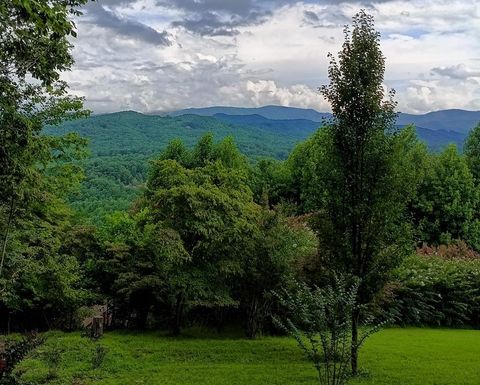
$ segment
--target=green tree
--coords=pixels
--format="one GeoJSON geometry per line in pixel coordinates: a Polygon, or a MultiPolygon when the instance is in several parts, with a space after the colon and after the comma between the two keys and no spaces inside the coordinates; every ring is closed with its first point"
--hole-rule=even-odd
{"type": "Polygon", "coordinates": [[[285,219],[281,213],[270,210],[264,209],[257,218],[258,229],[251,241],[256,245],[252,250],[252,254],[245,257],[241,275],[239,279],[240,287],[240,303],[244,310],[246,322],[246,333],[249,338],[254,338],[263,331],[265,324],[271,316],[271,307],[276,303],[271,291],[277,291],[284,287],[288,287],[292,283],[295,273],[294,264],[302,257],[315,254],[317,250],[317,243],[314,233],[305,227],[292,225],[285,219]]]}
{"type": "Polygon", "coordinates": [[[16,214],[9,233],[6,228],[9,224],[4,222],[0,223],[0,229],[10,235],[9,242],[5,247],[7,258],[2,260],[2,274],[0,278],[0,313],[9,314],[4,319],[16,320],[17,327],[33,328],[44,327],[71,327],[71,317],[78,306],[86,299],[81,280],[82,276],[78,262],[73,256],[62,250],[62,242],[70,234],[72,213],[64,200],[70,192],[78,187],[82,174],[76,163],[84,154],[84,141],[73,138],[45,138],[50,140],[43,150],[39,149],[36,154],[38,162],[31,171],[31,177],[35,178],[24,195],[24,199],[16,204],[16,214]]]}
{"type": "Polygon", "coordinates": [[[192,166],[197,167],[201,167],[212,161],[214,158],[215,153],[214,142],[214,138],[213,133],[209,132],[201,137],[195,146],[193,150],[192,157],[192,166]]]}
{"type": "Polygon", "coordinates": [[[479,208],[479,192],[465,158],[459,154],[455,146],[451,145],[444,150],[440,155],[431,155],[426,174],[418,190],[418,196],[413,205],[413,214],[418,233],[419,240],[431,245],[448,244],[457,239],[465,240],[471,246],[480,251],[480,224],[477,213],[479,208]]]}
{"type": "Polygon", "coordinates": [[[480,124],[472,129],[467,138],[465,144],[464,150],[469,168],[475,179],[477,183],[480,181],[480,124]]]}
{"type": "Polygon", "coordinates": [[[168,159],[177,161],[180,165],[184,166],[188,166],[191,162],[191,156],[190,152],[181,139],[174,139],[168,144],[164,151],[160,154],[159,159],[162,160],[166,160],[168,159]]]}
{"type": "Polygon", "coordinates": [[[161,222],[153,223],[149,220],[147,211],[143,210],[134,215],[118,212],[109,216],[103,228],[101,236],[103,243],[104,252],[101,260],[90,272],[98,282],[103,292],[113,304],[116,309],[118,319],[123,316],[123,320],[143,330],[147,325],[148,314],[155,308],[159,308],[164,304],[170,305],[172,301],[171,297],[179,280],[183,273],[184,264],[188,261],[189,257],[184,248],[178,233],[174,230],[166,227],[161,222]]]}
{"type": "Polygon", "coordinates": [[[227,168],[220,162],[210,163],[203,167],[188,169],[171,160],[155,161],[147,184],[146,199],[146,206],[150,216],[150,223],[170,229],[177,234],[188,257],[188,262],[170,275],[172,291],[174,319],[173,330],[175,334],[179,334],[182,316],[186,306],[222,307],[236,305],[232,295],[232,287],[230,280],[239,275],[245,255],[251,255],[252,244],[251,239],[256,230],[256,216],[259,208],[254,204],[251,191],[247,186],[244,173],[239,170],[227,168]]]}
{"type": "MultiPolygon", "coordinates": [[[[69,69],[73,62],[70,52],[71,46],[67,38],[75,33],[75,27],[69,16],[80,13],[75,9],[87,1],[81,0],[62,0],[46,1],[14,0],[0,4],[0,205],[0,218],[3,231],[0,260],[0,267],[4,263],[9,236],[16,217],[19,211],[18,203],[27,200],[35,199],[33,192],[38,184],[37,179],[45,170],[45,155],[50,145],[50,152],[59,151],[56,139],[43,137],[40,132],[45,124],[57,124],[61,121],[83,115],[81,99],[68,97],[66,83],[59,81],[61,72],[69,69]],[[30,83],[29,78],[38,80],[30,83]],[[43,168],[39,169],[39,163],[43,168]]],[[[76,140],[71,136],[66,139],[76,140]]]]}
{"type": "Polygon", "coordinates": [[[82,99],[68,96],[66,83],[60,80],[60,73],[69,69],[73,62],[69,37],[75,35],[75,26],[71,20],[72,16],[80,14],[77,9],[87,0],[13,0],[0,3],[0,230],[2,235],[0,243],[0,308],[9,312],[18,311],[26,317],[43,308],[45,313],[41,319],[50,320],[56,317],[55,311],[72,310],[77,299],[82,299],[82,294],[76,290],[79,286],[79,270],[75,260],[61,253],[59,245],[62,234],[68,231],[69,211],[64,202],[66,193],[76,186],[81,178],[81,173],[76,163],[84,154],[84,141],[74,134],[58,137],[43,135],[42,130],[45,125],[55,125],[65,120],[85,115],[82,109],[82,99]]]}
{"type": "Polygon", "coordinates": [[[317,226],[324,264],[336,273],[346,275],[360,281],[354,309],[351,315],[351,370],[356,375],[358,368],[358,350],[360,345],[358,327],[362,319],[362,307],[370,303],[375,295],[384,285],[392,269],[406,252],[406,238],[404,214],[409,193],[402,190],[402,179],[396,171],[395,164],[398,159],[395,142],[395,120],[393,92],[386,99],[383,84],[385,60],[380,49],[379,34],[374,28],[373,17],[362,11],[353,18],[353,30],[345,29],[345,40],[338,62],[331,56],[329,71],[330,84],[321,88],[323,96],[332,104],[333,118],[325,129],[331,143],[326,150],[325,163],[323,207],[317,219],[317,226]]]}

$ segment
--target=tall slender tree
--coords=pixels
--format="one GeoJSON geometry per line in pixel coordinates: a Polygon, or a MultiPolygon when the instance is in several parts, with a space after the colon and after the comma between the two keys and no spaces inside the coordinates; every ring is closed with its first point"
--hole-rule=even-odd
{"type": "Polygon", "coordinates": [[[402,190],[402,185],[396,163],[399,146],[396,137],[393,91],[386,95],[383,84],[385,67],[385,59],[380,49],[380,35],[374,28],[374,18],[363,10],[353,17],[353,29],[346,27],[344,44],[337,61],[330,53],[329,78],[331,83],[320,88],[322,95],[332,104],[333,118],[327,124],[327,149],[322,158],[324,163],[321,168],[324,173],[324,204],[317,221],[320,246],[324,263],[332,272],[349,276],[360,282],[356,299],[357,303],[352,312],[352,325],[351,364],[353,375],[358,371],[358,351],[362,341],[357,333],[362,317],[362,309],[369,304],[384,284],[390,271],[405,252],[405,227],[402,218],[408,193],[402,190]]]}

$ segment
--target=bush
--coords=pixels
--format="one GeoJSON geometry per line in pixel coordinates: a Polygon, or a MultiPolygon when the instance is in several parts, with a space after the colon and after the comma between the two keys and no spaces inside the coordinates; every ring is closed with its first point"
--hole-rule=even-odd
{"type": "Polygon", "coordinates": [[[468,261],[479,260],[480,262],[480,253],[479,253],[468,246],[467,243],[462,240],[457,240],[448,245],[430,246],[424,244],[421,248],[417,249],[417,254],[425,256],[436,256],[442,259],[447,260],[464,260],[468,261]]]}
{"type": "MultiPolygon", "coordinates": [[[[301,348],[317,370],[320,385],[342,385],[346,383],[351,373],[349,368],[353,346],[351,333],[352,323],[352,314],[357,307],[356,301],[358,288],[358,283],[349,286],[344,280],[336,279],[334,283],[323,288],[314,287],[310,289],[305,283],[297,283],[295,289],[291,291],[286,290],[276,295],[280,303],[287,312],[287,316],[274,318],[276,324],[287,333],[294,337],[301,348]]],[[[381,325],[370,327],[373,319],[369,316],[362,324],[362,332],[355,349],[358,350],[368,336],[377,330],[381,325]]]]}
{"type": "Polygon", "coordinates": [[[466,325],[480,328],[480,260],[474,258],[452,259],[452,250],[458,252],[457,245],[453,248],[438,248],[436,252],[424,253],[428,255],[415,255],[406,259],[400,268],[396,270],[393,280],[387,289],[391,294],[390,306],[392,306],[398,318],[400,324],[405,325],[440,326],[455,327],[466,325]]]}

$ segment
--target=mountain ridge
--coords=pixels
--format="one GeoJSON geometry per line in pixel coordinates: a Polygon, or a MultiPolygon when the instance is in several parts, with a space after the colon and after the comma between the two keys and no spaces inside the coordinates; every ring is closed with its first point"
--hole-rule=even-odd
{"type": "MultiPolygon", "coordinates": [[[[320,122],[325,118],[330,118],[333,114],[324,112],[320,112],[313,109],[308,109],[293,107],[269,105],[267,106],[249,108],[241,107],[216,106],[201,108],[191,108],[175,111],[168,114],[168,116],[180,116],[185,114],[203,116],[214,116],[218,114],[241,116],[250,115],[259,115],[272,120],[299,120],[303,119],[320,122]]],[[[469,132],[473,127],[480,122],[480,111],[472,111],[460,109],[448,109],[429,112],[425,114],[411,114],[399,112],[397,120],[397,124],[401,126],[412,124],[426,129],[435,130],[452,131],[465,134],[469,132]]]]}

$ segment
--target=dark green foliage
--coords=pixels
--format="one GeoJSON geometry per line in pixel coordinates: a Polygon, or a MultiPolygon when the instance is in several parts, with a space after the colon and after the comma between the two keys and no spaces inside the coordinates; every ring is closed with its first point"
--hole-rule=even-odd
{"type": "Polygon", "coordinates": [[[85,155],[85,141],[73,132],[63,136],[42,134],[43,125],[57,125],[64,121],[86,115],[82,108],[82,99],[67,95],[67,85],[60,80],[60,72],[68,70],[73,62],[70,52],[69,37],[75,34],[75,27],[70,17],[79,15],[78,8],[87,1],[81,0],[58,0],[46,1],[14,0],[0,4],[0,235],[0,317],[3,330],[11,320],[17,328],[62,326],[68,312],[72,312],[83,298],[82,292],[79,287],[80,275],[78,263],[74,258],[59,251],[62,237],[68,231],[69,211],[64,202],[67,194],[75,189],[83,176],[77,162],[85,155]]]}
{"type": "Polygon", "coordinates": [[[434,245],[447,244],[456,239],[462,239],[477,250],[480,250],[480,224],[477,213],[480,206],[479,190],[469,169],[465,158],[458,154],[457,150],[454,146],[450,146],[439,155],[430,155],[425,166],[425,175],[418,188],[417,197],[413,203],[412,212],[417,230],[419,241],[434,245]]]}
{"type": "Polygon", "coordinates": [[[255,245],[251,253],[245,256],[241,276],[239,280],[239,296],[241,305],[245,312],[246,333],[249,338],[253,338],[262,333],[270,315],[272,306],[276,303],[271,292],[290,285],[294,277],[294,265],[299,259],[316,253],[316,241],[314,233],[301,226],[295,226],[287,222],[281,213],[263,209],[257,219],[258,223],[258,230],[251,241],[255,245]]]}
{"type": "Polygon", "coordinates": [[[477,183],[480,181],[480,122],[470,131],[469,135],[466,140],[464,150],[466,157],[467,162],[471,172],[477,183]]]}
{"type": "Polygon", "coordinates": [[[316,247],[313,234],[304,228],[292,228],[282,216],[255,203],[246,179],[251,172],[249,165],[229,137],[215,144],[211,134],[202,137],[193,150],[188,150],[180,141],[174,141],[153,161],[143,196],[138,200],[131,214],[119,212],[108,216],[98,235],[88,231],[80,233],[82,241],[67,244],[66,249],[79,257],[89,278],[87,282],[107,295],[116,310],[117,322],[143,328],[157,324],[169,325],[173,333],[178,334],[190,311],[226,313],[230,310],[243,314],[239,317],[246,326],[248,335],[253,338],[261,332],[268,319],[272,302],[268,292],[291,280],[293,273],[293,264],[301,255],[315,253],[316,247]]]}
{"type": "MultiPolygon", "coordinates": [[[[153,223],[162,225],[174,232],[180,241],[181,247],[186,256],[186,263],[170,276],[172,293],[175,303],[175,318],[179,321],[184,305],[221,306],[233,306],[236,302],[232,297],[230,281],[241,272],[242,262],[245,256],[251,254],[252,238],[256,229],[255,223],[258,209],[253,202],[252,195],[245,182],[245,177],[242,171],[225,167],[221,161],[209,163],[213,158],[213,147],[206,141],[201,141],[194,153],[194,164],[206,166],[187,169],[172,160],[159,161],[154,164],[152,173],[147,184],[147,209],[153,223]]],[[[174,332],[178,333],[179,323],[175,323],[174,332]]]]}

